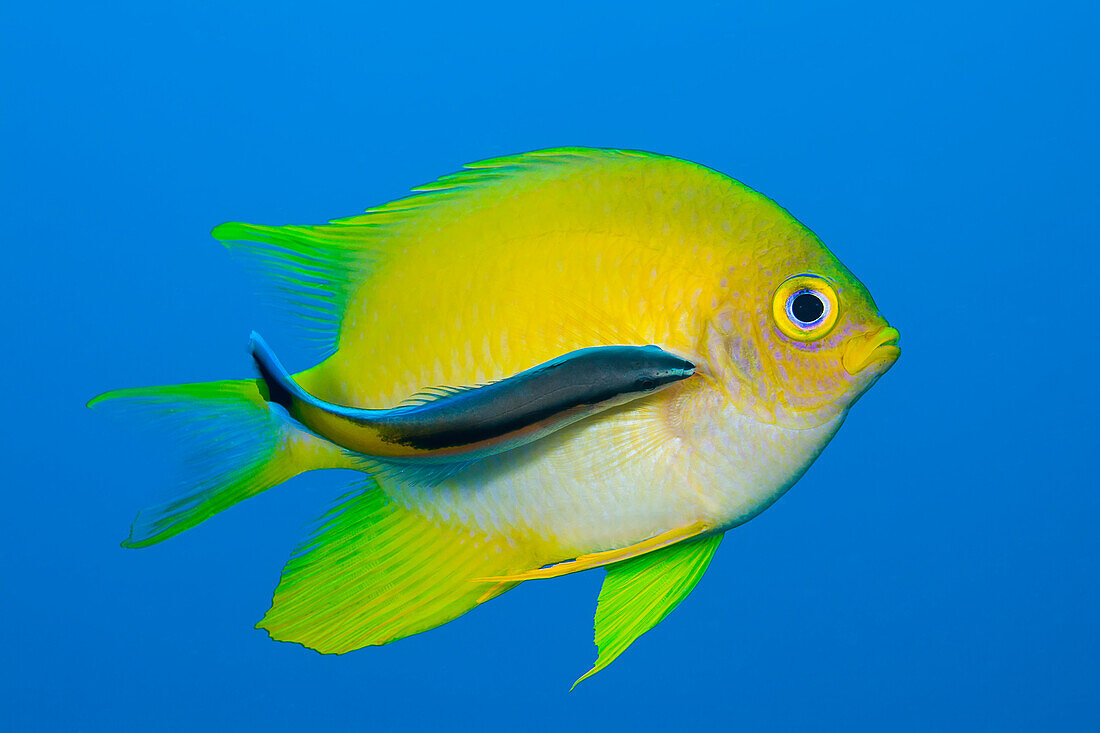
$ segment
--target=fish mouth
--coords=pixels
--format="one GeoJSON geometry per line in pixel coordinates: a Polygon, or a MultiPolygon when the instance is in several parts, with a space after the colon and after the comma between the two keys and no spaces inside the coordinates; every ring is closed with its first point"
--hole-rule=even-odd
{"type": "Polygon", "coordinates": [[[851,340],[845,350],[842,360],[844,368],[852,375],[858,374],[874,362],[885,361],[891,364],[900,356],[900,348],[897,344],[900,337],[899,331],[892,327],[885,327],[871,336],[862,338],[855,338],[851,340]]]}

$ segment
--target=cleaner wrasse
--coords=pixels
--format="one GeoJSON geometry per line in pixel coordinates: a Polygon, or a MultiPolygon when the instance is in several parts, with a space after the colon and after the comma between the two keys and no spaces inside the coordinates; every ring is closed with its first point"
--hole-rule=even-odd
{"type": "Polygon", "coordinates": [[[533,441],[590,416],[662,390],[694,374],[694,364],[654,346],[604,346],[579,349],[499,381],[477,387],[439,387],[425,392],[419,403],[387,409],[366,409],[330,403],[306,392],[294,380],[262,338],[254,331],[248,346],[267,390],[267,398],[315,433],[348,450],[374,457],[423,461],[470,460],[506,451],[533,441]]]}

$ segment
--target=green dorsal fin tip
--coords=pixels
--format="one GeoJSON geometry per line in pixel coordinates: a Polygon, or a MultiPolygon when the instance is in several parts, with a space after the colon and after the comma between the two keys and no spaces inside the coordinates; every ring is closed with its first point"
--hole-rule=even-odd
{"type": "Polygon", "coordinates": [[[388,251],[400,252],[420,239],[424,228],[435,229],[435,219],[448,220],[478,208],[480,195],[502,196],[501,187],[526,185],[604,165],[613,165],[639,158],[662,158],[675,165],[696,165],[644,151],[570,147],[541,150],[479,161],[413,189],[411,195],[368,209],[364,213],[314,226],[264,226],[231,221],[215,227],[211,234],[245,262],[246,268],[260,274],[261,292],[325,358],[336,351],[346,307],[384,261],[388,251]]]}

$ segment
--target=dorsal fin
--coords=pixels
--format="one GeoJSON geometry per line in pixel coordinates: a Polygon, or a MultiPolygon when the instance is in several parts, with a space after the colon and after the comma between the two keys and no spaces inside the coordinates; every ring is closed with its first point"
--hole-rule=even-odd
{"type": "Polygon", "coordinates": [[[277,306],[306,341],[326,356],[335,351],[343,313],[349,299],[380,259],[377,242],[366,228],[334,224],[323,226],[267,226],[230,222],[216,227],[211,233],[244,262],[246,269],[259,276],[261,295],[270,303],[277,306]]]}
{"type": "Polygon", "coordinates": [[[395,407],[400,408],[421,405],[431,403],[446,397],[466,392],[484,385],[470,386],[452,386],[442,385],[424,388],[420,391],[413,394],[398,403],[395,407]]]}
{"type": "Polygon", "coordinates": [[[400,251],[402,243],[415,236],[413,229],[427,217],[438,215],[456,216],[477,208],[479,195],[494,194],[504,185],[525,179],[532,182],[569,172],[579,167],[627,158],[662,157],[645,152],[579,148],[558,148],[491,159],[465,165],[465,169],[412,189],[415,194],[368,210],[363,214],[317,226],[268,226],[231,222],[216,227],[211,234],[245,262],[247,268],[260,275],[262,295],[281,310],[306,340],[321,352],[320,357],[330,356],[337,347],[344,312],[351,298],[382,264],[388,250],[400,251]]]}

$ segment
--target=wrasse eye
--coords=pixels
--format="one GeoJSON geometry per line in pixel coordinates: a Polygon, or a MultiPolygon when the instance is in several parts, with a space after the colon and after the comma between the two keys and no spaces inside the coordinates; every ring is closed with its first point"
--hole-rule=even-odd
{"type": "Polygon", "coordinates": [[[647,378],[643,378],[636,381],[635,386],[640,391],[651,391],[656,388],[656,383],[653,379],[647,378]]]}
{"type": "Polygon", "coordinates": [[[803,274],[788,279],[778,288],[773,297],[772,308],[773,319],[782,333],[796,341],[812,341],[826,336],[835,324],[839,313],[839,302],[836,294],[829,282],[818,276],[803,274]]]}

